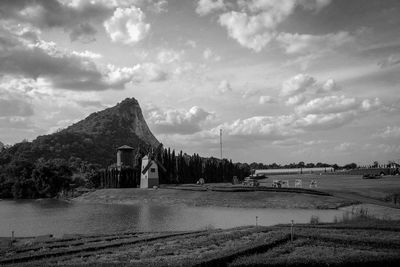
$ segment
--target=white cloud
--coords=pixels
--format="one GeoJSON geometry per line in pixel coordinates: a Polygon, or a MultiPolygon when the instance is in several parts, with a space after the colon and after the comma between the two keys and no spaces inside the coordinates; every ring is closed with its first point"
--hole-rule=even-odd
{"type": "Polygon", "coordinates": [[[286,100],[285,104],[290,106],[302,104],[306,99],[307,98],[303,95],[295,95],[290,97],[286,100]]]}
{"type": "Polygon", "coordinates": [[[354,143],[346,142],[345,142],[340,144],[335,147],[334,146],[334,150],[341,152],[346,152],[353,151],[355,149],[356,145],[354,143]]]}
{"type": "Polygon", "coordinates": [[[392,54],[378,62],[378,66],[382,67],[380,68],[385,68],[394,66],[400,64],[400,54],[392,54]]]}
{"type": "Polygon", "coordinates": [[[178,61],[180,61],[183,55],[183,51],[177,51],[170,49],[162,49],[162,50],[158,52],[157,57],[158,61],[163,64],[169,64],[178,61]]]}
{"type": "Polygon", "coordinates": [[[240,94],[242,94],[242,98],[246,99],[257,96],[260,94],[260,90],[254,89],[248,89],[244,91],[240,94]]]}
{"type": "Polygon", "coordinates": [[[200,16],[204,16],[216,11],[225,9],[225,7],[224,0],[200,0],[197,2],[196,13],[200,15],[200,16]]]}
{"type": "Polygon", "coordinates": [[[230,81],[224,80],[222,80],[219,84],[217,89],[219,94],[225,94],[229,92],[232,92],[232,88],[229,82],[230,81]]]}
{"type": "Polygon", "coordinates": [[[243,12],[232,11],[227,13],[222,14],[219,18],[219,23],[227,28],[229,36],[239,42],[243,46],[253,50],[259,52],[271,41],[273,37],[273,33],[269,31],[266,31],[264,24],[265,20],[262,15],[250,16],[243,12]]]}
{"type": "Polygon", "coordinates": [[[134,7],[136,6],[132,6],[128,8],[117,8],[111,18],[104,22],[104,26],[109,36],[113,42],[119,42],[125,44],[134,44],[140,41],[146,37],[150,29],[150,24],[145,23],[145,15],[140,8],[134,7]]]}
{"type": "Polygon", "coordinates": [[[263,105],[264,104],[268,104],[275,103],[276,101],[273,97],[265,95],[261,95],[263,96],[260,96],[259,100],[259,104],[263,105]]]}
{"type": "Polygon", "coordinates": [[[281,33],[277,36],[277,40],[285,50],[286,54],[305,54],[316,53],[322,51],[330,50],[343,45],[350,42],[354,41],[354,37],[347,32],[342,31],[337,33],[331,33],[324,35],[295,34],[289,33],[281,33]]]}
{"type": "Polygon", "coordinates": [[[204,59],[209,59],[213,54],[211,49],[209,48],[208,48],[203,51],[203,55],[204,59]]]}
{"type": "Polygon", "coordinates": [[[331,2],[327,0],[317,0],[313,1],[307,0],[282,0],[278,1],[268,0],[259,0],[243,1],[244,0],[238,2],[241,8],[241,12],[231,11],[220,15],[219,20],[220,25],[227,28],[229,36],[237,41],[243,46],[253,50],[259,52],[272,40],[277,36],[276,27],[284,21],[287,17],[293,13],[297,6],[301,6],[306,9],[311,10],[318,10],[324,7],[331,2]]]}
{"type": "Polygon", "coordinates": [[[196,133],[201,131],[204,124],[208,123],[214,116],[213,114],[197,106],[193,106],[190,110],[178,109],[172,109],[162,110],[156,107],[148,107],[145,112],[146,116],[146,120],[149,124],[151,129],[156,133],[163,134],[176,134],[187,135],[196,133]]]}
{"type": "Polygon", "coordinates": [[[400,127],[398,126],[387,126],[385,129],[379,132],[374,135],[375,136],[383,138],[399,138],[400,136],[400,127]]]}
{"type": "Polygon", "coordinates": [[[280,116],[258,116],[245,119],[238,119],[231,123],[226,123],[215,128],[222,128],[228,135],[233,136],[252,136],[256,138],[269,139],[279,139],[283,137],[292,136],[298,133],[299,131],[290,126],[293,122],[294,118],[293,116],[287,116],[284,115],[280,116]]]}
{"type": "Polygon", "coordinates": [[[296,107],[296,111],[300,114],[323,114],[332,113],[345,112],[351,110],[358,109],[356,108],[361,108],[361,101],[354,98],[347,98],[343,95],[341,96],[328,96],[320,98],[316,98],[300,106],[296,107]]]}
{"type": "Polygon", "coordinates": [[[104,57],[100,54],[96,53],[86,50],[82,52],[73,51],[72,54],[80,57],[94,59],[98,59],[104,57]]]}
{"type": "Polygon", "coordinates": [[[186,45],[192,48],[196,48],[197,46],[197,42],[193,40],[189,40],[187,41],[186,41],[185,45],[186,45]]]}
{"type": "Polygon", "coordinates": [[[206,48],[203,52],[203,57],[205,60],[209,60],[220,61],[221,59],[221,57],[216,55],[215,54],[210,48],[206,48]]]}
{"type": "Polygon", "coordinates": [[[340,91],[340,87],[337,84],[334,79],[328,79],[318,88],[317,93],[329,93],[331,92],[340,91]]]}
{"type": "Polygon", "coordinates": [[[282,96],[292,96],[305,92],[306,90],[314,85],[316,81],[314,78],[309,75],[305,74],[299,74],[284,82],[282,86],[281,93],[282,96]]]}

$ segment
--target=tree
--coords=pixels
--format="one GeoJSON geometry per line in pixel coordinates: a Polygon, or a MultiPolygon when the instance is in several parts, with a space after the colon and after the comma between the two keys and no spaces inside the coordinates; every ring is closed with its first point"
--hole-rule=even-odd
{"type": "Polygon", "coordinates": [[[35,184],[35,187],[40,196],[45,197],[53,197],[57,195],[60,191],[64,189],[68,189],[72,179],[72,173],[66,161],[62,159],[54,159],[48,160],[40,159],[35,163],[35,168],[32,173],[32,178],[35,184]]]}
{"type": "Polygon", "coordinates": [[[351,163],[346,165],[343,167],[346,169],[356,169],[357,168],[357,164],[355,163],[351,163]]]}

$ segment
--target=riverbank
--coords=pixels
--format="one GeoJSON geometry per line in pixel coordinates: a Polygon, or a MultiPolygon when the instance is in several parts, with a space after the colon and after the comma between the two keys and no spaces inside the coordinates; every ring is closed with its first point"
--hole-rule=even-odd
{"type": "Polygon", "coordinates": [[[0,264],[7,266],[148,266],[302,266],[310,265],[317,266],[353,266],[357,264],[364,266],[373,266],[380,264],[386,266],[396,266],[400,260],[400,221],[379,220],[362,216],[353,220],[330,224],[295,224],[292,232],[290,225],[279,225],[271,227],[249,226],[226,229],[209,229],[200,231],[178,232],[125,232],[94,235],[66,236],[62,238],[55,238],[47,240],[16,243],[13,248],[0,250],[0,264]]]}
{"type": "Polygon", "coordinates": [[[188,190],[187,188],[179,189],[162,188],[156,189],[145,189],[129,188],[127,189],[102,189],[94,191],[73,199],[75,201],[90,203],[113,204],[128,204],[154,203],[171,206],[172,205],[184,205],[200,207],[219,207],[252,208],[314,209],[334,209],[359,203],[356,201],[329,196],[297,193],[261,191],[243,192],[229,192],[205,190],[188,190]]]}

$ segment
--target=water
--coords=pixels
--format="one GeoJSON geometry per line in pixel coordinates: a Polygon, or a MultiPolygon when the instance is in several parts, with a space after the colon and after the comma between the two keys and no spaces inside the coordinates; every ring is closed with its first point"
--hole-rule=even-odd
{"type": "Polygon", "coordinates": [[[74,233],[85,234],[93,234],[124,231],[159,231],[182,230],[195,230],[209,228],[227,228],[245,225],[255,225],[257,216],[258,225],[272,225],[282,223],[290,223],[291,219],[298,223],[307,223],[313,215],[319,217],[320,222],[332,222],[336,216],[341,218],[343,211],[337,210],[311,210],[289,209],[258,209],[211,207],[188,207],[183,205],[175,206],[164,206],[146,203],[139,205],[107,205],[103,204],[69,203],[60,200],[32,200],[18,201],[4,200],[0,201],[0,236],[9,236],[13,230],[16,236],[32,236],[50,234],[57,236],[74,233]]]}

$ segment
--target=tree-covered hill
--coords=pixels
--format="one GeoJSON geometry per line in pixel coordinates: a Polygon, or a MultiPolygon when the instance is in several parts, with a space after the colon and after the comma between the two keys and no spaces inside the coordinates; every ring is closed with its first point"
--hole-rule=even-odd
{"type": "Polygon", "coordinates": [[[98,112],[93,113],[86,118],[72,125],[65,129],[49,135],[40,136],[31,142],[21,142],[5,150],[0,153],[0,164],[7,164],[15,160],[26,160],[34,163],[38,158],[43,158],[47,159],[56,158],[69,159],[73,157],[79,158],[87,162],[99,164],[105,167],[116,161],[116,148],[124,144],[134,147],[156,147],[160,144],[149,129],[144,119],[140,106],[136,99],[132,98],[128,98],[115,106],[98,112]]]}

